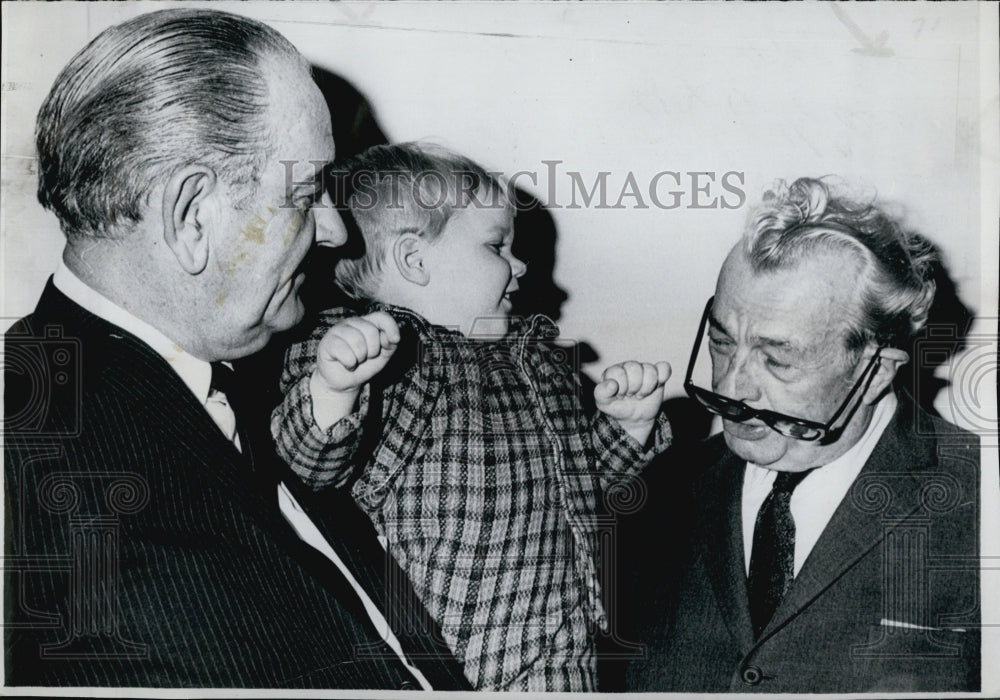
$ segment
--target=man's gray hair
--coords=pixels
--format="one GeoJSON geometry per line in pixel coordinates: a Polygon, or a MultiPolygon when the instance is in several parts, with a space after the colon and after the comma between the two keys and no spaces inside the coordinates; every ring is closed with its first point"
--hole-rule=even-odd
{"type": "Polygon", "coordinates": [[[37,117],[36,144],[39,162],[38,201],[57,216],[67,238],[117,236],[123,228],[138,222],[153,187],[179,168],[196,162],[212,168],[223,183],[233,189],[239,206],[245,206],[251,198],[267,155],[271,135],[266,123],[269,89],[261,67],[268,57],[287,57],[308,67],[293,46],[275,30],[256,21],[218,11],[195,9],[172,9],[148,13],[105,30],[75,56],[57,78],[37,117]]]}
{"type": "Polygon", "coordinates": [[[824,251],[842,251],[858,262],[860,274],[856,308],[843,310],[848,316],[847,350],[857,353],[871,341],[905,349],[913,335],[925,325],[935,291],[932,270],[936,257],[932,247],[921,237],[906,231],[886,213],[871,202],[859,202],[835,191],[825,179],[799,178],[789,185],[780,180],[764,197],[762,203],[754,212],[742,239],[743,251],[752,268],[757,272],[792,268],[801,260],[824,251]]]}

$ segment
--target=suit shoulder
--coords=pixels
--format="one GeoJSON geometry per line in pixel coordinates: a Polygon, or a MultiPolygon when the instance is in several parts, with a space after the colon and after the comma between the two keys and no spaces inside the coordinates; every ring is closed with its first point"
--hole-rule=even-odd
{"type": "Polygon", "coordinates": [[[695,462],[698,466],[701,473],[700,481],[717,479],[731,467],[733,463],[739,461],[729,449],[725,441],[723,434],[719,433],[708,438],[701,442],[694,454],[695,462]]]}
{"type": "MultiPolygon", "coordinates": [[[[34,337],[40,335],[43,325],[42,321],[37,314],[33,313],[20,318],[16,321],[5,331],[4,335],[5,343],[15,343],[29,337],[34,337]]],[[[58,326],[52,324],[53,334],[58,330],[58,326]]]]}
{"type": "Polygon", "coordinates": [[[731,454],[729,451],[722,433],[718,433],[705,439],[701,444],[701,456],[706,465],[716,465],[726,456],[731,454]]]}
{"type": "Polygon", "coordinates": [[[943,461],[947,461],[952,457],[979,462],[981,442],[980,436],[970,431],[955,425],[940,417],[916,408],[916,420],[912,423],[913,438],[926,444],[937,453],[938,457],[943,461]]]}
{"type": "Polygon", "coordinates": [[[702,501],[711,501],[734,476],[734,471],[742,467],[742,461],[728,449],[723,435],[720,433],[707,438],[693,447],[690,453],[690,460],[693,472],[692,490],[695,498],[702,501]]]}
{"type": "Polygon", "coordinates": [[[932,427],[934,436],[941,440],[951,443],[973,445],[978,447],[981,441],[979,435],[956,425],[940,417],[928,414],[928,418],[932,427]]]}

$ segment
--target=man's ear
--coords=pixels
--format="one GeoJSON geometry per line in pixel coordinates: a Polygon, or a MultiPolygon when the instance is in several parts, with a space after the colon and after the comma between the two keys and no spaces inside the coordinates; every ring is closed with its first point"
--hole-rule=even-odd
{"type": "Polygon", "coordinates": [[[425,264],[424,253],[429,244],[427,239],[415,233],[407,232],[397,237],[392,247],[392,259],[403,278],[412,283],[425,287],[430,281],[430,275],[425,264]]]}
{"type": "MultiPolygon", "coordinates": [[[[891,385],[899,369],[909,361],[909,356],[907,352],[897,348],[886,347],[881,350],[874,374],[866,389],[862,398],[863,403],[870,405],[874,404],[883,394],[886,389],[891,385]]],[[[866,356],[865,362],[870,361],[870,356],[866,356]]]]}
{"type": "Polygon", "coordinates": [[[213,170],[205,166],[191,165],[177,171],[169,178],[163,194],[163,213],[164,240],[184,270],[190,274],[195,275],[203,271],[207,265],[209,254],[209,241],[206,228],[207,218],[207,199],[216,187],[217,179],[213,170]]]}

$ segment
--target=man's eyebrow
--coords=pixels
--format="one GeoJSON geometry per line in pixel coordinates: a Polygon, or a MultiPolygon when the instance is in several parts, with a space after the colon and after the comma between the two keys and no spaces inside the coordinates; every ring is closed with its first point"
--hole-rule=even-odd
{"type": "Polygon", "coordinates": [[[731,335],[726,329],[723,325],[714,315],[714,313],[710,313],[708,321],[709,325],[711,328],[727,335],[731,337],[731,335]]]}
{"type": "MultiPolygon", "coordinates": [[[[312,182],[316,188],[325,184],[331,177],[331,162],[329,161],[321,167],[317,167],[314,162],[314,172],[312,182]]],[[[310,180],[304,180],[301,184],[306,184],[310,182],[310,180]]]]}
{"type": "Polygon", "coordinates": [[[321,174],[317,174],[313,181],[299,181],[294,183],[293,192],[296,193],[320,193],[325,187],[325,179],[321,174]]]}
{"type": "MultiPolygon", "coordinates": [[[[778,350],[797,352],[802,352],[801,346],[787,339],[783,340],[771,338],[764,336],[754,336],[750,339],[753,346],[759,345],[778,350]]],[[[732,335],[714,315],[710,313],[708,323],[711,328],[732,338],[732,335]]]]}
{"type": "Polygon", "coordinates": [[[764,336],[754,336],[752,339],[754,345],[759,345],[767,347],[771,349],[779,350],[789,352],[795,352],[802,353],[804,349],[801,345],[788,340],[783,340],[775,339],[764,336]]]}

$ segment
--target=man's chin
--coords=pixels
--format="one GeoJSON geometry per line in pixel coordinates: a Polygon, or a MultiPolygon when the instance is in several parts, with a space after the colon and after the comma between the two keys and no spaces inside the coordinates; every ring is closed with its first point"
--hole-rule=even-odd
{"type": "Polygon", "coordinates": [[[296,326],[304,317],[304,305],[297,292],[296,292],[281,299],[272,312],[266,314],[264,324],[271,334],[287,331],[296,326]]]}

